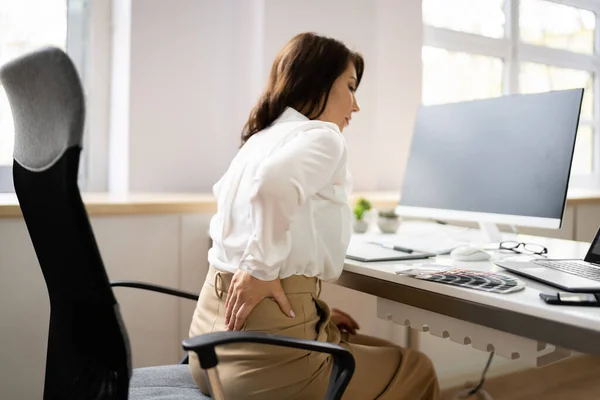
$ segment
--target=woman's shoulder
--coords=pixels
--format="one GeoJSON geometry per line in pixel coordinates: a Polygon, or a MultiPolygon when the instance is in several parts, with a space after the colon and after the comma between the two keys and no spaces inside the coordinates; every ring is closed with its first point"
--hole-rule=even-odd
{"type": "Polygon", "coordinates": [[[341,134],[338,126],[334,123],[317,120],[316,119],[312,120],[308,118],[304,115],[291,107],[287,107],[284,112],[280,115],[268,129],[284,130],[290,132],[299,132],[313,130],[322,130],[333,133],[341,134]]]}
{"type": "Polygon", "coordinates": [[[286,127],[282,127],[287,137],[287,141],[298,138],[302,135],[306,135],[303,137],[310,137],[311,141],[323,142],[345,148],[346,146],[346,142],[337,125],[332,123],[318,120],[308,120],[304,121],[301,121],[291,124],[286,127]]]}
{"type": "Polygon", "coordinates": [[[275,151],[284,147],[290,144],[294,145],[309,146],[326,147],[332,150],[336,149],[341,153],[345,153],[346,149],[346,142],[337,125],[333,123],[317,120],[310,120],[304,117],[303,118],[279,119],[269,127],[252,136],[244,147],[249,152],[256,148],[270,148],[275,151]]]}

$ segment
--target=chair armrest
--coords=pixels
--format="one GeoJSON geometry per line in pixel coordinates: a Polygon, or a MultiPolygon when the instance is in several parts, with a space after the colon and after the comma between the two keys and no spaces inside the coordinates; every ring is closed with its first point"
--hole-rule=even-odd
{"type": "MultiPolygon", "coordinates": [[[[196,301],[198,300],[198,295],[193,294],[193,293],[170,288],[163,286],[133,281],[114,281],[110,283],[111,287],[124,287],[135,288],[155,292],[172,295],[177,297],[184,298],[196,301]]],[[[180,360],[177,364],[189,364],[189,358],[187,352],[180,360]]]]}
{"type": "Polygon", "coordinates": [[[225,331],[209,333],[187,339],[182,342],[184,350],[193,351],[199,356],[201,369],[210,369],[217,366],[218,362],[214,346],[232,343],[262,343],[327,353],[333,355],[333,366],[325,399],[334,400],[340,400],[355,370],[355,360],[351,353],[346,349],[338,345],[311,340],[306,340],[290,337],[257,332],[237,331],[225,331]]]}
{"type": "Polygon", "coordinates": [[[161,293],[171,295],[178,297],[198,301],[199,296],[193,293],[170,288],[168,287],[140,282],[132,281],[114,281],[110,283],[111,287],[127,287],[141,289],[161,293]]]}

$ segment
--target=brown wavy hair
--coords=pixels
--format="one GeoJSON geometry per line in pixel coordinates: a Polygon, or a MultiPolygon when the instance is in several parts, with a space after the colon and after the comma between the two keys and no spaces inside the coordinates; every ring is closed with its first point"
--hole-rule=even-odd
{"type": "Polygon", "coordinates": [[[352,51],[341,42],[337,40],[312,33],[303,33],[295,36],[280,51],[273,62],[267,86],[250,114],[249,118],[242,131],[241,140],[241,146],[254,134],[268,127],[282,114],[286,107],[292,107],[310,119],[316,119],[323,113],[334,81],[345,71],[351,61],[354,65],[357,75],[357,87],[360,83],[364,69],[364,60],[360,54],[352,51]]]}

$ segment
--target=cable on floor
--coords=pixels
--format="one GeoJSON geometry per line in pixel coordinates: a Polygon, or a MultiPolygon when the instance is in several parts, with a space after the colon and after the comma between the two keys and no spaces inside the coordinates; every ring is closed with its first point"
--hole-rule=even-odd
{"type": "Polygon", "coordinates": [[[484,368],[480,379],[478,383],[475,387],[471,388],[467,388],[459,392],[455,397],[455,399],[466,399],[478,393],[483,400],[494,400],[491,396],[483,387],[485,381],[485,377],[490,366],[495,353],[493,350],[490,354],[486,364],[484,368]]]}

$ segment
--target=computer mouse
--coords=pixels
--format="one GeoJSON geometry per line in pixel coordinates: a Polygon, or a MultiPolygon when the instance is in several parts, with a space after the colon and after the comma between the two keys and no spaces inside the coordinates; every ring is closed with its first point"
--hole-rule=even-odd
{"type": "Polygon", "coordinates": [[[450,254],[452,259],[460,261],[484,261],[490,259],[491,255],[487,252],[479,248],[467,245],[466,245],[455,248],[450,254]]]}

